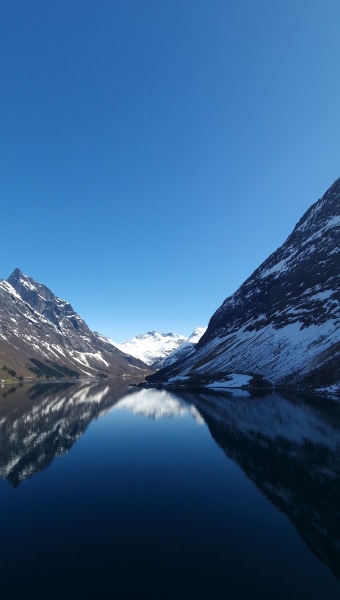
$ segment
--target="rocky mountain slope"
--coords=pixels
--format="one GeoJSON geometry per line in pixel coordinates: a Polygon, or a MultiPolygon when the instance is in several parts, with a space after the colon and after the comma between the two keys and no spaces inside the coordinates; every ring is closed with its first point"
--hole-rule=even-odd
{"type": "Polygon", "coordinates": [[[128,356],[116,348],[103,337],[92,331],[75,311],[69,303],[57,297],[45,286],[24,275],[19,269],[15,269],[8,279],[0,281],[0,379],[38,377],[61,377],[110,376],[114,375],[143,377],[148,371],[147,366],[136,358],[128,356]]]}
{"type": "Polygon", "coordinates": [[[173,333],[160,333],[153,331],[143,334],[137,336],[120,344],[113,342],[116,347],[122,351],[138,358],[148,365],[152,370],[156,370],[173,361],[183,354],[197,342],[203,334],[205,330],[204,328],[197,328],[189,338],[179,334],[173,333]],[[176,352],[180,352],[179,356],[176,352]]]}
{"type": "Polygon", "coordinates": [[[307,210],[283,245],[265,260],[231,297],[226,299],[212,317],[206,332],[196,346],[182,359],[147,379],[151,382],[165,382],[169,384],[202,385],[216,381],[226,382],[231,373],[248,373],[254,375],[253,382],[258,385],[265,381],[269,384],[279,387],[298,387],[316,390],[340,391],[340,181],[338,178],[322,198],[307,210]]]}

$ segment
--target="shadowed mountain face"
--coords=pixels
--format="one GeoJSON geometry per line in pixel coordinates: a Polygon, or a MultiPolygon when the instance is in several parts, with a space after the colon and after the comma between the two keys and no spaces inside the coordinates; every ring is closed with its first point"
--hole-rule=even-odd
{"type": "Polygon", "coordinates": [[[340,404],[335,401],[321,400],[291,399],[274,393],[259,397],[204,393],[198,394],[184,393],[179,396],[196,408],[208,426],[212,437],[230,459],[235,461],[268,499],[287,515],[306,543],[319,559],[330,567],[336,576],[340,578],[340,404]]]}
{"type": "Polygon", "coordinates": [[[0,281],[0,378],[6,379],[6,375],[14,371],[14,376],[29,377],[78,377],[102,375],[122,375],[142,377],[148,371],[148,367],[141,361],[125,354],[113,346],[107,339],[92,331],[73,309],[69,303],[57,297],[45,286],[24,275],[19,269],[15,269],[7,281],[0,281]]]}
{"type": "Polygon", "coordinates": [[[278,387],[300,386],[304,388],[340,390],[340,179],[338,179],[320,200],[311,206],[301,219],[285,243],[258,268],[231,297],[227,298],[211,319],[206,332],[193,350],[183,359],[147,379],[157,381],[187,384],[203,384],[214,380],[223,381],[229,373],[249,373],[262,376],[270,383],[278,387]]]}

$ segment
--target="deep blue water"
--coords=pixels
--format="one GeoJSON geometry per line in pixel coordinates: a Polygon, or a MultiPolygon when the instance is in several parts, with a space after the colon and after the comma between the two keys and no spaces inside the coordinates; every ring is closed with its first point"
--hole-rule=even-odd
{"type": "Polygon", "coordinates": [[[293,399],[273,394],[257,398],[245,395],[172,393],[164,391],[129,388],[126,383],[86,382],[79,384],[45,384],[0,390],[0,466],[1,598],[191,598],[340,599],[340,404],[331,400],[293,399]]]}

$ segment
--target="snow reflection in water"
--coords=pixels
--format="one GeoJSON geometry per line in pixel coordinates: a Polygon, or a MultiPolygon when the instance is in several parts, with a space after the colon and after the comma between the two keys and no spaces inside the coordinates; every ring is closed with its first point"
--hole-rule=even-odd
{"type": "Polygon", "coordinates": [[[12,487],[0,481],[2,552],[3,571],[10,587],[15,579],[13,569],[42,563],[48,579],[53,577],[52,563],[61,564],[63,578],[71,563],[76,573],[78,568],[72,561],[75,550],[83,561],[72,592],[81,591],[80,580],[87,563],[95,589],[105,596],[108,579],[101,573],[104,556],[117,566],[115,573],[117,589],[129,580],[127,565],[133,563],[141,590],[152,589],[157,571],[158,591],[163,597],[162,580],[168,580],[170,593],[182,597],[178,589],[192,590],[196,597],[219,597],[211,582],[222,588],[227,573],[229,590],[237,583],[245,594],[250,593],[242,574],[247,568],[250,582],[261,591],[268,589],[261,597],[287,597],[290,590],[287,582],[278,593],[275,582],[282,570],[296,572],[296,581],[311,597],[327,584],[327,598],[339,589],[331,571],[339,578],[340,537],[338,511],[340,492],[340,404],[327,400],[300,400],[272,394],[255,398],[239,393],[175,393],[164,390],[129,388],[126,382],[115,384],[91,381],[27,386],[6,391],[0,402],[0,474],[12,487]],[[64,546],[69,530],[73,532],[72,557],[64,546]],[[282,515],[286,515],[302,537],[295,536],[282,515]],[[54,539],[51,555],[40,552],[54,539]],[[154,564],[152,580],[147,564],[154,564]],[[267,570],[273,572],[268,583],[267,570]],[[27,556],[27,543],[32,550],[27,556]],[[171,565],[171,576],[166,564],[171,565]]]}
{"type": "Polygon", "coordinates": [[[162,418],[181,417],[189,414],[194,418],[197,424],[201,425],[205,422],[197,409],[192,405],[182,401],[174,393],[164,390],[155,390],[143,389],[124,398],[117,403],[113,410],[126,409],[130,411],[134,414],[156,419],[162,418]]]}

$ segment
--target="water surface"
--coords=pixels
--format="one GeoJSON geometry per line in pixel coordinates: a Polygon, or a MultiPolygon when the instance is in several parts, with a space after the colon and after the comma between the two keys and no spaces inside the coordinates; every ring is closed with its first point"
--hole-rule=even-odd
{"type": "Polygon", "coordinates": [[[0,390],[0,464],[1,598],[52,598],[63,597],[138,598],[340,598],[340,406],[338,402],[287,398],[274,394],[257,398],[242,394],[176,394],[166,391],[131,388],[125,383],[77,383],[43,384],[0,390]]]}

